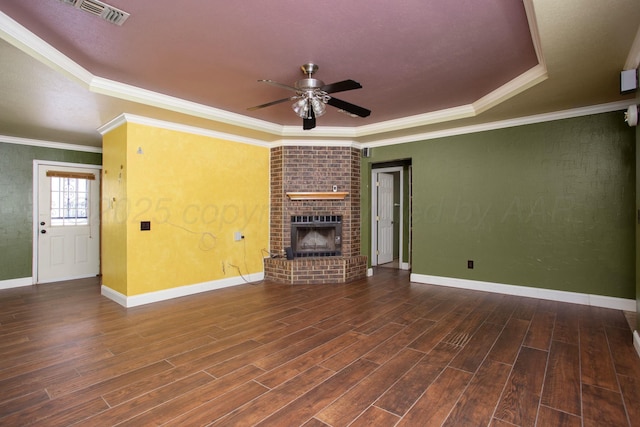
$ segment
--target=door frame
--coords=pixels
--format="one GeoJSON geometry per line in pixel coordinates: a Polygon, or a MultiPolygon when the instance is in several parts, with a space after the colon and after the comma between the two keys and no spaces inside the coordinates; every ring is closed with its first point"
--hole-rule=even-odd
{"type": "Polygon", "coordinates": [[[371,171],[371,251],[370,256],[371,262],[371,266],[377,266],[378,234],[378,221],[376,220],[378,209],[378,203],[376,179],[378,173],[390,173],[399,172],[399,184],[400,188],[399,203],[400,218],[399,223],[399,237],[398,241],[399,265],[399,269],[408,269],[408,263],[403,263],[403,232],[405,224],[403,219],[404,205],[404,166],[394,167],[372,168],[371,171]]]}
{"type": "MultiPolygon", "coordinates": [[[[32,205],[33,209],[32,214],[32,284],[38,284],[38,248],[39,241],[38,237],[39,231],[39,202],[38,200],[40,187],[39,182],[39,166],[64,167],[73,167],[87,169],[95,169],[101,177],[102,165],[74,163],[33,159],[33,176],[32,205]]],[[[99,209],[102,209],[101,205],[102,181],[101,179],[99,189],[99,209]]],[[[98,218],[102,219],[101,211],[98,218]]],[[[100,248],[102,243],[100,235],[100,248]]],[[[98,228],[101,230],[101,223],[98,228]]],[[[101,252],[99,249],[99,258],[101,252]]]]}

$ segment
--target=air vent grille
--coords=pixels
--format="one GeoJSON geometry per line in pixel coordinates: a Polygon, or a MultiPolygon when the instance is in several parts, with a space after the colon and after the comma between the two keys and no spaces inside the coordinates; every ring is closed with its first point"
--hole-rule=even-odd
{"type": "Polygon", "coordinates": [[[108,22],[118,25],[122,25],[130,15],[130,14],[98,0],[59,0],[66,4],[71,5],[79,9],[99,17],[108,22]]]}

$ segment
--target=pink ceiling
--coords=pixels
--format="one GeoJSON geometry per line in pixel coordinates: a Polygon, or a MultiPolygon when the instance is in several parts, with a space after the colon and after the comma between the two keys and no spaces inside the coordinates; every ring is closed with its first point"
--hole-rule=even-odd
{"type": "Polygon", "coordinates": [[[348,117],[331,108],[318,122],[319,126],[358,126],[471,103],[536,65],[537,61],[522,0],[402,0],[394,2],[379,0],[359,1],[327,0],[320,2],[289,0],[198,1],[194,0],[110,0],[105,2],[132,14],[122,27],[114,25],[56,0],[0,0],[2,11],[95,75],[240,114],[284,125],[297,125],[299,121],[286,103],[251,112],[246,108],[288,96],[289,92],[256,81],[269,78],[289,85],[303,77],[299,67],[307,61],[319,64],[319,72],[314,76],[326,83],[352,78],[363,85],[363,89],[341,93],[336,97],[372,110],[371,116],[365,119],[348,117]]]}

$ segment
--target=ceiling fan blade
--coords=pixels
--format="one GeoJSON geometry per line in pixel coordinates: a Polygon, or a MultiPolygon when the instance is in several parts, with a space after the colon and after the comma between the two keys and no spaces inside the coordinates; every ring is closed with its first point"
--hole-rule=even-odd
{"type": "Polygon", "coordinates": [[[303,130],[308,130],[312,129],[316,127],[316,119],[315,114],[313,109],[310,105],[309,108],[309,117],[307,118],[303,118],[303,130]]]}
{"type": "Polygon", "coordinates": [[[300,91],[299,90],[292,86],[287,85],[271,80],[258,80],[258,82],[263,82],[271,85],[289,90],[296,92],[300,91]]]}
{"type": "Polygon", "coordinates": [[[350,103],[336,98],[331,97],[327,102],[327,104],[355,115],[362,117],[367,117],[370,115],[371,111],[367,109],[350,103]]]}
{"type": "Polygon", "coordinates": [[[295,100],[298,96],[293,96],[291,97],[285,98],[278,100],[259,105],[252,107],[251,107],[246,110],[252,111],[263,108],[278,104],[283,102],[295,100]]]}
{"type": "Polygon", "coordinates": [[[358,82],[348,79],[350,80],[346,80],[325,85],[320,89],[323,91],[328,93],[332,93],[351,90],[356,89],[363,88],[358,82]]]}

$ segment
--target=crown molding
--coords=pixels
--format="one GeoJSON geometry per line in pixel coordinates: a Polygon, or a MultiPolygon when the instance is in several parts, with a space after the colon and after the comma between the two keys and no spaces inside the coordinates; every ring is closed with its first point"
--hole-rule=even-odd
{"type": "Polygon", "coordinates": [[[100,147],[87,146],[60,142],[41,140],[0,135],[0,143],[6,143],[11,144],[32,146],[65,150],[96,153],[102,153],[102,148],[100,147]]]}
{"type": "Polygon", "coordinates": [[[283,126],[234,113],[186,100],[100,77],[94,77],[91,81],[89,90],[96,93],[151,106],[210,120],[281,136],[283,132],[283,126]]]}
{"type": "Polygon", "coordinates": [[[5,14],[0,11],[0,37],[30,56],[71,79],[79,83],[90,92],[160,108],[193,116],[282,136],[283,126],[274,124],[269,122],[226,111],[119,82],[96,76],[72,60],[5,14]]]}
{"type": "Polygon", "coordinates": [[[588,115],[605,113],[626,110],[631,101],[627,100],[573,109],[518,118],[454,128],[405,136],[401,137],[382,139],[372,142],[360,144],[362,148],[366,147],[370,148],[414,142],[467,134],[513,127],[579,117],[588,115]]]}
{"type": "Polygon", "coordinates": [[[548,73],[546,68],[543,64],[539,64],[513,79],[509,82],[479,99],[472,104],[474,115],[478,115],[511,98],[540,83],[548,78],[548,73]]]}
{"type": "Polygon", "coordinates": [[[474,110],[472,105],[465,105],[423,114],[417,115],[361,126],[356,128],[356,137],[361,137],[406,129],[454,120],[462,119],[474,116],[474,110]]]}
{"type": "Polygon", "coordinates": [[[273,145],[265,141],[217,131],[161,120],[125,113],[113,119],[98,129],[98,132],[103,136],[109,132],[121,126],[126,123],[132,123],[169,130],[197,135],[234,142],[263,147],[270,147],[273,145]]]}
{"type": "Polygon", "coordinates": [[[76,63],[49,44],[37,36],[15,21],[7,15],[0,11],[0,37],[17,48],[44,64],[88,88],[93,78],[91,73],[76,63]]]}
{"type": "Polygon", "coordinates": [[[535,7],[533,3],[534,0],[524,0],[523,2],[531,36],[532,41],[537,58],[539,64],[546,68],[546,63],[544,58],[542,46],[537,19],[537,15],[535,12],[535,7]]]}
{"type": "MultiPolygon", "coordinates": [[[[367,143],[360,143],[354,140],[308,139],[283,139],[269,143],[263,141],[186,125],[129,114],[121,114],[98,129],[99,134],[104,135],[126,123],[133,123],[193,134],[264,147],[272,148],[286,146],[348,147],[357,149],[378,147],[408,143],[506,128],[604,113],[626,110],[630,101],[620,101],[611,103],[512,119],[412,135],[395,138],[382,139],[367,143]]],[[[84,152],[102,153],[102,148],[51,141],[24,138],[0,135],[0,143],[5,143],[84,152]]]]}
{"type": "Polygon", "coordinates": [[[548,75],[545,65],[539,64],[471,104],[403,118],[362,126],[355,128],[356,137],[361,137],[424,126],[439,123],[473,117],[497,105],[522,92],[547,79],[548,75]]]}

